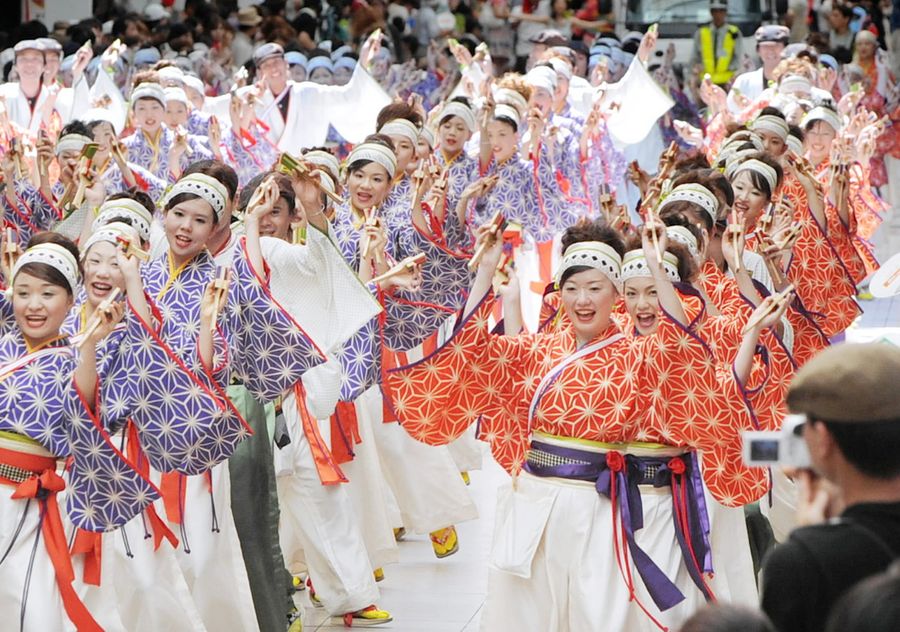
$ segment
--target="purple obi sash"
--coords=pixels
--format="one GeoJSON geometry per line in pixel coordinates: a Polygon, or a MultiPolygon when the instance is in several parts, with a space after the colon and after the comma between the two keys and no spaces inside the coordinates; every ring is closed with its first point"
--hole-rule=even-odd
{"type": "MultiPolygon", "coordinates": [[[[639,485],[651,485],[656,488],[671,487],[675,532],[686,567],[693,581],[708,600],[715,599],[703,576],[703,572],[712,572],[711,552],[708,537],[710,527],[701,477],[693,453],[689,452],[675,457],[643,457],[614,451],[598,453],[533,440],[523,468],[537,477],[553,477],[594,482],[598,493],[610,499],[618,513],[623,537],[640,576],[657,607],[663,612],[683,600],[685,596],[636,542],[634,533],[643,527],[643,512],[639,485]]],[[[616,537],[617,559],[619,542],[616,537]]],[[[631,573],[623,572],[623,576],[629,577],[631,573]]]]}

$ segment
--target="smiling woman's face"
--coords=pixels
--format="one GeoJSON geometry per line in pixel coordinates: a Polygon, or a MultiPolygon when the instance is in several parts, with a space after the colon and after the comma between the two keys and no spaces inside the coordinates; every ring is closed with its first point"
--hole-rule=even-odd
{"type": "Polygon", "coordinates": [[[637,277],[627,280],[624,284],[624,302],[626,309],[640,335],[649,335],[656,331],[659,321],[659,304],[654,279],[650,277],[637,277]]]}
{"type": "Polygon", "coordinates": [[[603,272],[594,268],[572,274],[561,286],[561,295],[564,311],[572,324],[579,342],[591,341],[609,325],[610,317],[617,294],[615,286],[603,272]]]}
{"type": "Polygon", "coordinates": [[[732,182],[735,198],[733,206],[733,210],[743,213],[745,226],[748,229],[752,229],[755,225],[769,201],[768,196],[754,185],[749,171],[745,170],[738,173],[732,182]]]}
{"type": "Polygon", "coordinates": [[[36,346],[59,335],[60,329],[73,303],[72,296],[65,288],[30,274],[23,269],[16,275],[13,287],[13,313],[20,330],[31,345],[36,346]]]}
{"type": "Polygon", "coordinates": [[[100,241],[91,246],[84,259],[84,284],[88,299],[92,306],[96,307],[112,293],[115,288],[123,290],[125,286],[124,277],[118,265],[117,258],[117,249],[115,245],[107,241],[100,241]]]}
{"type": "Polygon", "coordinates": [[[348,181],[348,186],[352,204],[356,209],[361,210],[381,205],[387,196],[391,181],[387,170],[382,166],[374,162],[370,162],[364,166],[351,172],[348,181]]]}

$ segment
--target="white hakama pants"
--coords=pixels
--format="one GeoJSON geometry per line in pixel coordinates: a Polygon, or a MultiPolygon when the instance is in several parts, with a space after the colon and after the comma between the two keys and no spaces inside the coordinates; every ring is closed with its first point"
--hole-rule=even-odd
{"type": "Polygon", "coordinates": [[[211,468],[212,495],[206,475],[185,476],[186,486],[183,527],[171,522],[169,526],[182,542],[176,554],[187,585],[207,630],[227,630],[237,632],[250,632],[258,630],[252,597],[238,537],[233,518],[228,465],[226,461],[211,468]],[[214,516],[212,502],[216,508],[214,516]],[[213,530],[217,525],[218,533],[213,530]]]}
{"type": "MultiPolygon", "coordinates": [[[[117,530],[103,534],[101,573],[101,586],[85,584],[82,580],[83,556],[72,556],[76,572],[76,584],[79,595],[107,632],[118,629],[129,632],[154,632],[160,630],[173,630],[199,632],[206,630],[179,565],[175,551],[167,540],[162,541],[158,550],[154,550],[154,537],[145,538],[146,532],[142,516],[137,516],[117,530]],[[111,620],[120,622],[120,628],[109,624],[111,620]]],[[[161,502],[157,501],[156,508],[160,515],[164,515],[161,502]]]]}
{"type": "MultiPolygon", "coordinates": [[[[22,630],[26,632],[38,632],[75,629],[64,610],[61,596],[56,582],[55,571],[40,532],[40,505],[36,499],[11,499],[15,487],[0,484],[0,612],[4,630],[22,630]]],[[[58,495],[59,511],[64,512],[64,498],[58,495]]]]}
{"type": "MultiPolygon", "coordinates": [[[[309,443],[303,431],[293,391],[285,398],[283,408],[292,441],[284,448],[275,450],[275,469],[281,517],[280,541],[289,570],[296,572],[300,550],[317,595],[328,612],[335,616],[363,609],[377,602],[379,594],[358,518],[345,484],[322,485],[309,443]]],[[[320,433],[327,438],[330,423],[319,421],[320,433]]]]}
{"type": "Polygon", "coordinates": [[[357,517],[372,567],[379,568],[399,562],[399,551],[393,532],[390,492],[385,481],[375,444],[372,427],[374,423],[382,424],[382,399],[379,387],[373,387],[364,393],[354,404],[356,411],[361,442],[353,447],[355,456],[353,460],[340,466],[349,480],[346,488],[357,517]]]}
{"type": "MultiPolygon", "coordinates": [[[[617,565],[613,537],[613,511],[609,499],[599,496],[593,483],[550,478],[539,478],[523,472],[518,478],[515,492],[510,484],[500,489],[488,579],[488,591],[482,618],[482,630],[539,630],[543,632],[580,632],[597,629],[635,632],[654,631],[659,629],[630,597],[629,591],[617,565]]],[[[640,486],[645,526],[635,533],[637,543],[685,595],[685,599],[665,612],[659,612],[633,565],[629,564],[637,598],[659,622],[674,630],[706,601],[693,583],[684,564],[674,530],[670,490],[640,486]]]]}

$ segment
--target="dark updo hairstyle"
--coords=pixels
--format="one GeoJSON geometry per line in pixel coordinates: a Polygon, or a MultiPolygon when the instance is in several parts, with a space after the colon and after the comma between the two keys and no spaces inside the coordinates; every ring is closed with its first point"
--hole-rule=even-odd
{"type": "MultiPolygon", "coordinates": [[[[563,255],[569,247],[577,243],[593,241],[605,243],[622,257],[626,251],[624,242],[620,233],[601,220],[591,220],[583,219],[566,229],[561,238],[561,247],[563,255]]],[[[591,269],[587,266],[575,266],[566,270],[559,280],[560,286],[573,275],[591,269]]]]}
{"type": "MultiPolygon", "coordinates": [[[[390,149],[391,152],[395,153],[396,151],[395,147],[389,136],[382,134],[373,134],[366,137],[363,142],[378,144],[390,149]]],[[[360,170],[372,162],[371,160],[359,159],[349,164],[347,168],[347,174],[360,170]]]]}
{"type": "MultiPolygon", "coordinates": [[[[62,273],[48,264],[37,262],[31,262],[23,265],[18,272],[24,272],[42,281],[64,288],[72,298],[78,288],[71,288],[68,281],[62,273]]],[[[72,254],[77,266],[79,276],[83,275],[78,247],[68,238],[58,233],[52,232],[44,232],[34,235],[28,242],[26,249],[42,244],[54,244],[63,248],[72,254]]]]}
{"type": "MultiPolygon", "coordinates": [[[[238,178],[235,170],[231,167],[220,161],[208,159],[194,162],[183,172],[182,177],[195,173],[203,174],[218,180],[225,188],[230,201],[236,197],[238,185],[238,178]]],[[[164,210],[167,212],[177,205],[195,199],[203,199],[197,194],[185,192],[176,195],[167,201],[164,210]]],[[[217,225],[219,221],[218,214],[212,208],[212,225],[217,225]]]]}
{"type": "Polygon", "coordinates": [[[776,107],[770,106],[766,106],[759,112],[758,117],[767,115],[774,116],[786,121],[786,119],[782,111],[776,107]]]}
{"type": "MultiPolygon", "coordinates": [[[[733,189],[725,176],[715,169],[702,169],[682,174],[673,181],[673,188],[683,184],[694,183],[702,185],[716,195],[719,205],[717,216],[722,214],[726,207],[732,205],[734,201],[733,189]]],[[[685,215],[698,206],[688,201],[677,201],[667,205],[662,209],[660,214],[663,219],[672,215],[685,215]]],[[[700,215],[702,223],[708,232],[712,232],[715,222],[708,214],[702,211],[700,215]]]]}
{"type": "Polygon", "coordinates": [[[679,173],[691,171],[695,171],[701,169],[707,169],[711,166],[706,156],[701,152],[698,151],[691,154],[685,155],[676,161],[674,165],[674,172],[679,173]]]}
{"type": "Polygon", "coordinates": [[[753,170],[748,170],[747,172],[754,187],[765,194],[770,201],[776,192],[781,186],[783,182],[784,173],[781,165],[766,152],[760,152],[750,156],[745,160],[755,159],[773,168],[777,176],[776,191],[772,191],[768,180],[759,173],[753,170]]]}
{"type": "MultiPolygon", "coordinates": [[[[448,102],[455,102],[463,104],[467,107],[471,108],[471,104],[468,98],[464,96],[456,96],[448,102]]],[[[442,126],[448,121],[455,115],[450,114],[442,117],[439,121],[439,126],[442,126]]]]}
{"type": "Polygon", "coordinates": [[[377,117],[376,122],[376,129],[381,129],[387,122],[398,119],[402,119],[407,120],[420,129],[423,124],[421,113],[412,106],[405,102],[394,102],[382,108],[377,117]]]}
{"type": "MultiPolygon", "coordinates": [[[[127,190],[107,196],[106,201],[111,201],[125,199],[134,200],[148,210],[152,217],[155,211],[155,205],[151,197],[144,191],[136,187],[132,187],[127,190]]],[[[112,223],[114,222],[123,223],[130,226],[134,226],[132,218],[124,215],[118,216],[114,215],[109,218],[107,223],[112,223]]]]}
{"type": "Polygon", "coordinates": [[[89,138],[93,138],[92,128],[85,122],[78,120],[73,120],[68,123],[60,130],[59,137],[61,138],[66,135],[73,134],[81,135],[89,138]]]}
{"type": "Polygon", "coordinates": [[[273,176],[278,187],[279,191],[279,198],[284,199],[287,203],[291,214],[295,212],[296,199],[292,183],[291,178],[284,174],[273,170],[255,175],[241,190],[237,204],[237,211],[243,214],[246,210],[252,197],[256,190],[267,177],[273,176]]]}
{"type": "Polygon", "coordinates": [[[196,161],[189,165],[182,174],[183,176],[198,173],[206,175],[219,181],[226,189],[230,200],[234,200],[237,194],[239,183],[239,178],[234,168],[227,164],[221,161],[212,159],[205,159],[196,161]]]}
{"type": "MultiPolygon", "coordinates": [[[[690,283],[694,280],[699,270],[697,263],[686,246],[669,238],[667,242],[666,250],[677,258],[677,270],[682,283],[690,283]]],[[[668,216],[663,220],[666,226],[678,225],[687,228],[697,240],[698,244],[702,242],[698,228],[682,215],[668,216]]],[[[639,250],[643,248],[641,234],[633,234],[626,239],[626,251],[639,250]]]]}

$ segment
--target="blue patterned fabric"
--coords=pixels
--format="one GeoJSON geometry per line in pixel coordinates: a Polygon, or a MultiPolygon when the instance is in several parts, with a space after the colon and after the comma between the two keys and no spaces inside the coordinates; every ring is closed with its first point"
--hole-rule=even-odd
{"type": "MultiPolygon", "coordinates": [[[[72,456],[68,474],[67,515],[76,526],[90,531],[108,531],[122,525],[145,509],[158,495],[154,486],[137,472],[114,447],[109,436],[93,418],[74,386],[73,373],[76,363],[76,351],[62,339],[31,355],[29,361],[15,371],[0,369],[5,376],[0,381],[0,429],[18,433],[36,441],[53,454],[60,457],[72,456]]],[[[4,368],[28,354],[26,343],[15,324],[10,303],[0,296],[0,363],[4,368]]]]}
{"type": "MultiPolygon", "coordinates": [[[[175,139],[175,133],[169,129],[164,127],[160,129],[157,145],[153,144],[142,131],[138,130],[121,140],[127,151],[127,160],[146,169],[162,180],[173,183],[175,179],[169,168],[168,159],[168,153],[175,139]]],[[[212,152],[204,145],[199,137],[188,135],[188,143],[194,155],[188,156],[186,151],[181,157],[181,171],[185,170],[191,163],[200,160],[213,158],[212,152]]]]}
{"type": "Polygon", "coordinates": [[[4,213],[3,222],[5,227],[13,228],[16,232],[20,244],[24,245],[35,233],[49,230],[61,217],[59,211],[56,206],[28,181],[24,180],[16,180],[15,185],[18,204],[14,207],[10,204],[5,195],[0,198],[4,213]]]}

